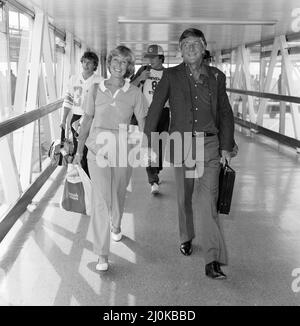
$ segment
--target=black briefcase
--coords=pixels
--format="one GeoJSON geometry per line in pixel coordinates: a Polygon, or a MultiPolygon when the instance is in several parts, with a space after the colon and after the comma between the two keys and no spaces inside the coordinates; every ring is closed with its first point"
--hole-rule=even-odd
{"type": "Polygon", "coordinates": [[[219,213],[224,214],[229,214],[230,210],[231,203],[234,185],[235,177],[235,172],[226,162],[226,165],[221,167],[219,178],[219,194],[217,206],[218,210],[219,213]]]}

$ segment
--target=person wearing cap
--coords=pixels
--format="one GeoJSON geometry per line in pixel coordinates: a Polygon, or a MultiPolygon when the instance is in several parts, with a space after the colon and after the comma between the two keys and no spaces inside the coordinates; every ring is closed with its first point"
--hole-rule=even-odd
{"type": "MultiPolygon", "coordinates": [[[[162,47],[156,44],[148,45],[147,51],[144,56],[144,58],[148,58],[150,62],[150,65],[145,65],[140,68],[130,82],[135,85],[142,88],[143,93],[147,100],[149,107],[152,101],[154,92],[158,84],[162,77],[164,69],[165,69],[163,65],[165,59],[164,54],[162,47]]],[[[148,177],[148,181],[151,186],[151,193],[154,195],[159,193],[159,173],[163,167],[163,156],[164,150],[163,146],[162,141],[159,141],[159,148],[158,150],[159,154],[159,158],[157,163],[152,163],[152,166],[146,167],[148,177]]],[[[162,110],[156,130],[156,132],[160,133],[168,130],[169,126],[169,106],[168,101],[165,105],[164,110],[162,110]]]]}
{"type": "Polygon", "coordinates": [[[203,62],[208,65],[210,65],[212,61],[212,57],[209,50],[205,50],[203,57],[203,62]]]}
{"type": "Polygon", "coordinates": [[[227,277],[220,267],[228,264],[228,256],[224,236],[217,209],[219,175],[221,164],[229,163],[231,158],[230,154],[234,145],[234,122],[233,113],[226,92],[226,77],[219,69],[203,64],[203,56],[207,45],[204,35],[199,29],[189,28],[182,33],[179,40],[179,46],[183,60],[181,64],[164,70],[163,76],[155,91],[147,116],[144,130],[145,138],[151,145],[151,133],[156,130],[159,121],[159,117],[164,107],[164,103],[169,99],[170,105],[170,127],[169,131],[170,137],[176,133],[181,135],[183,146],[170,142],[170,161],[174,166],[179,223],[180,245],[179,249],[182,254],[187,256],[191,255],[193,249],[192,241],[195,237],[192,200],[194,189],[195,177],[198,181],[197,194],[195,194],[196,202],[201,228],[201,246],[205,262],[205,275],[213,279],[222,279],[227,277]],[[196,159],[188,162],[187,157],[191,156],[196,159]]]}

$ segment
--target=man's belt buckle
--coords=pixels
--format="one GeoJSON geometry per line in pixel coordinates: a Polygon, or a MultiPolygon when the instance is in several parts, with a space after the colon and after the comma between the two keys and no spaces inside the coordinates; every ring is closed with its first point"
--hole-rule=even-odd
{"type": "Polygon", "coordinates": [[[194,131],[193,133],[193,137],[206,137],[215,136],[215,134],[213,133],[206,132],[202,131],[200,132],[194,131]]]}
{"type": "Polygon", "coordinates": [[[193,134],[194,137],[204,137],[205,136],[205,132],[200,132],[194,131],[193,134]]]}

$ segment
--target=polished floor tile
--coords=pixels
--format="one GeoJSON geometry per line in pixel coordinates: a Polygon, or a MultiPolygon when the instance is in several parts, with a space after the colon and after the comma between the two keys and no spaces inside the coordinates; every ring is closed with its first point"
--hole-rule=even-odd
{"type": "Polygon", "coordinates": [[[241,131],[235,133],[240,150],[238,157],[232,160],[232,166],[237,173],[231,214],[221,216],[229,252],[230,264],[224,268],[229,278],[224,281],[214,281],[205,277],[200,238],[199,222],[195,216],[196,237],[194,242],[195,248],[192,256],[186,257],[179,253],[178,225],[175,187],[172,168],[165,168],[161,175],[161,194],[155,197],[151,195],[144,168],[137,168],[134,172],[131,189],[128,193],[122,225],[124,236],[122,242],[112,243],[109,272],[101,273],[95,270],[97,257],[93,254],[90,233],[90,217],[61,210],[59,203],[62,193],[64,170],[58,168],[8,235],[0,245],[0,305],[180,305],[184,306],[203,305],[300,305],[300,270],[300,234],[300,163],[297,154],[260,136],[241,131]]]}

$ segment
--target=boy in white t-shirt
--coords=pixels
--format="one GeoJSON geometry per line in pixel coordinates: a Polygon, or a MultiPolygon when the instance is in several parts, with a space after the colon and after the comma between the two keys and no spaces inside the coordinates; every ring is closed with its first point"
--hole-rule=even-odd
{"type": "MultiPolygon", "coordinates": [[[[147,52],[145,53],[144,58],[148,58],[150,62],[150,65],[141,67],[132,79],[131,83],[137,86],[142,88],[143,93],[148,101],[148,108],[152,101],[154,92],[157,85],[161,79],[163,74],[164,53],[162,47],[156,44],[148,46],[147,52]]],[[[163,147],[161,141],[159,143],[159,162],[158,166],[150,166],[146,168],[147,173],[149,182],[151,186],[151,193],[155,194],[159,193],[159,178],[158,173],[162,170],[163,164],[163,147]]],[[[170,116],[169,103],[167,102],[163,111],[160,118],[158,126],[156,131],[160,133],[164,131],[168,131],[169,127],[170,116]]]]}
{"type": "MultiPolygon", "coordinates": [[[[74,149],[74,153],[76,153],[78,143],[77,138],[78,134],[76,128],[74,126],[75,121],[79,122],[79,119],[83,116],[84,112],[83,105],[84,98],[88,91],[91,86],[92,85],[101,81],[101,76],[95,73],[98,66],[99,60],[98,56],[94,52],[86,51],[81,58],[82,72],[76,75],[72,75],[70,78],[66,93],[64,98],[63,107],[63,112],[62,121],[60,127],[66,129],[66,119],[71,109],[72,111],[72,116],[70,124],[73,137],[74,149]]],[[[89,176],[89,174],[86,155],[88,150],[85,146],[81,163],[82,167],[89,176]]]]}

